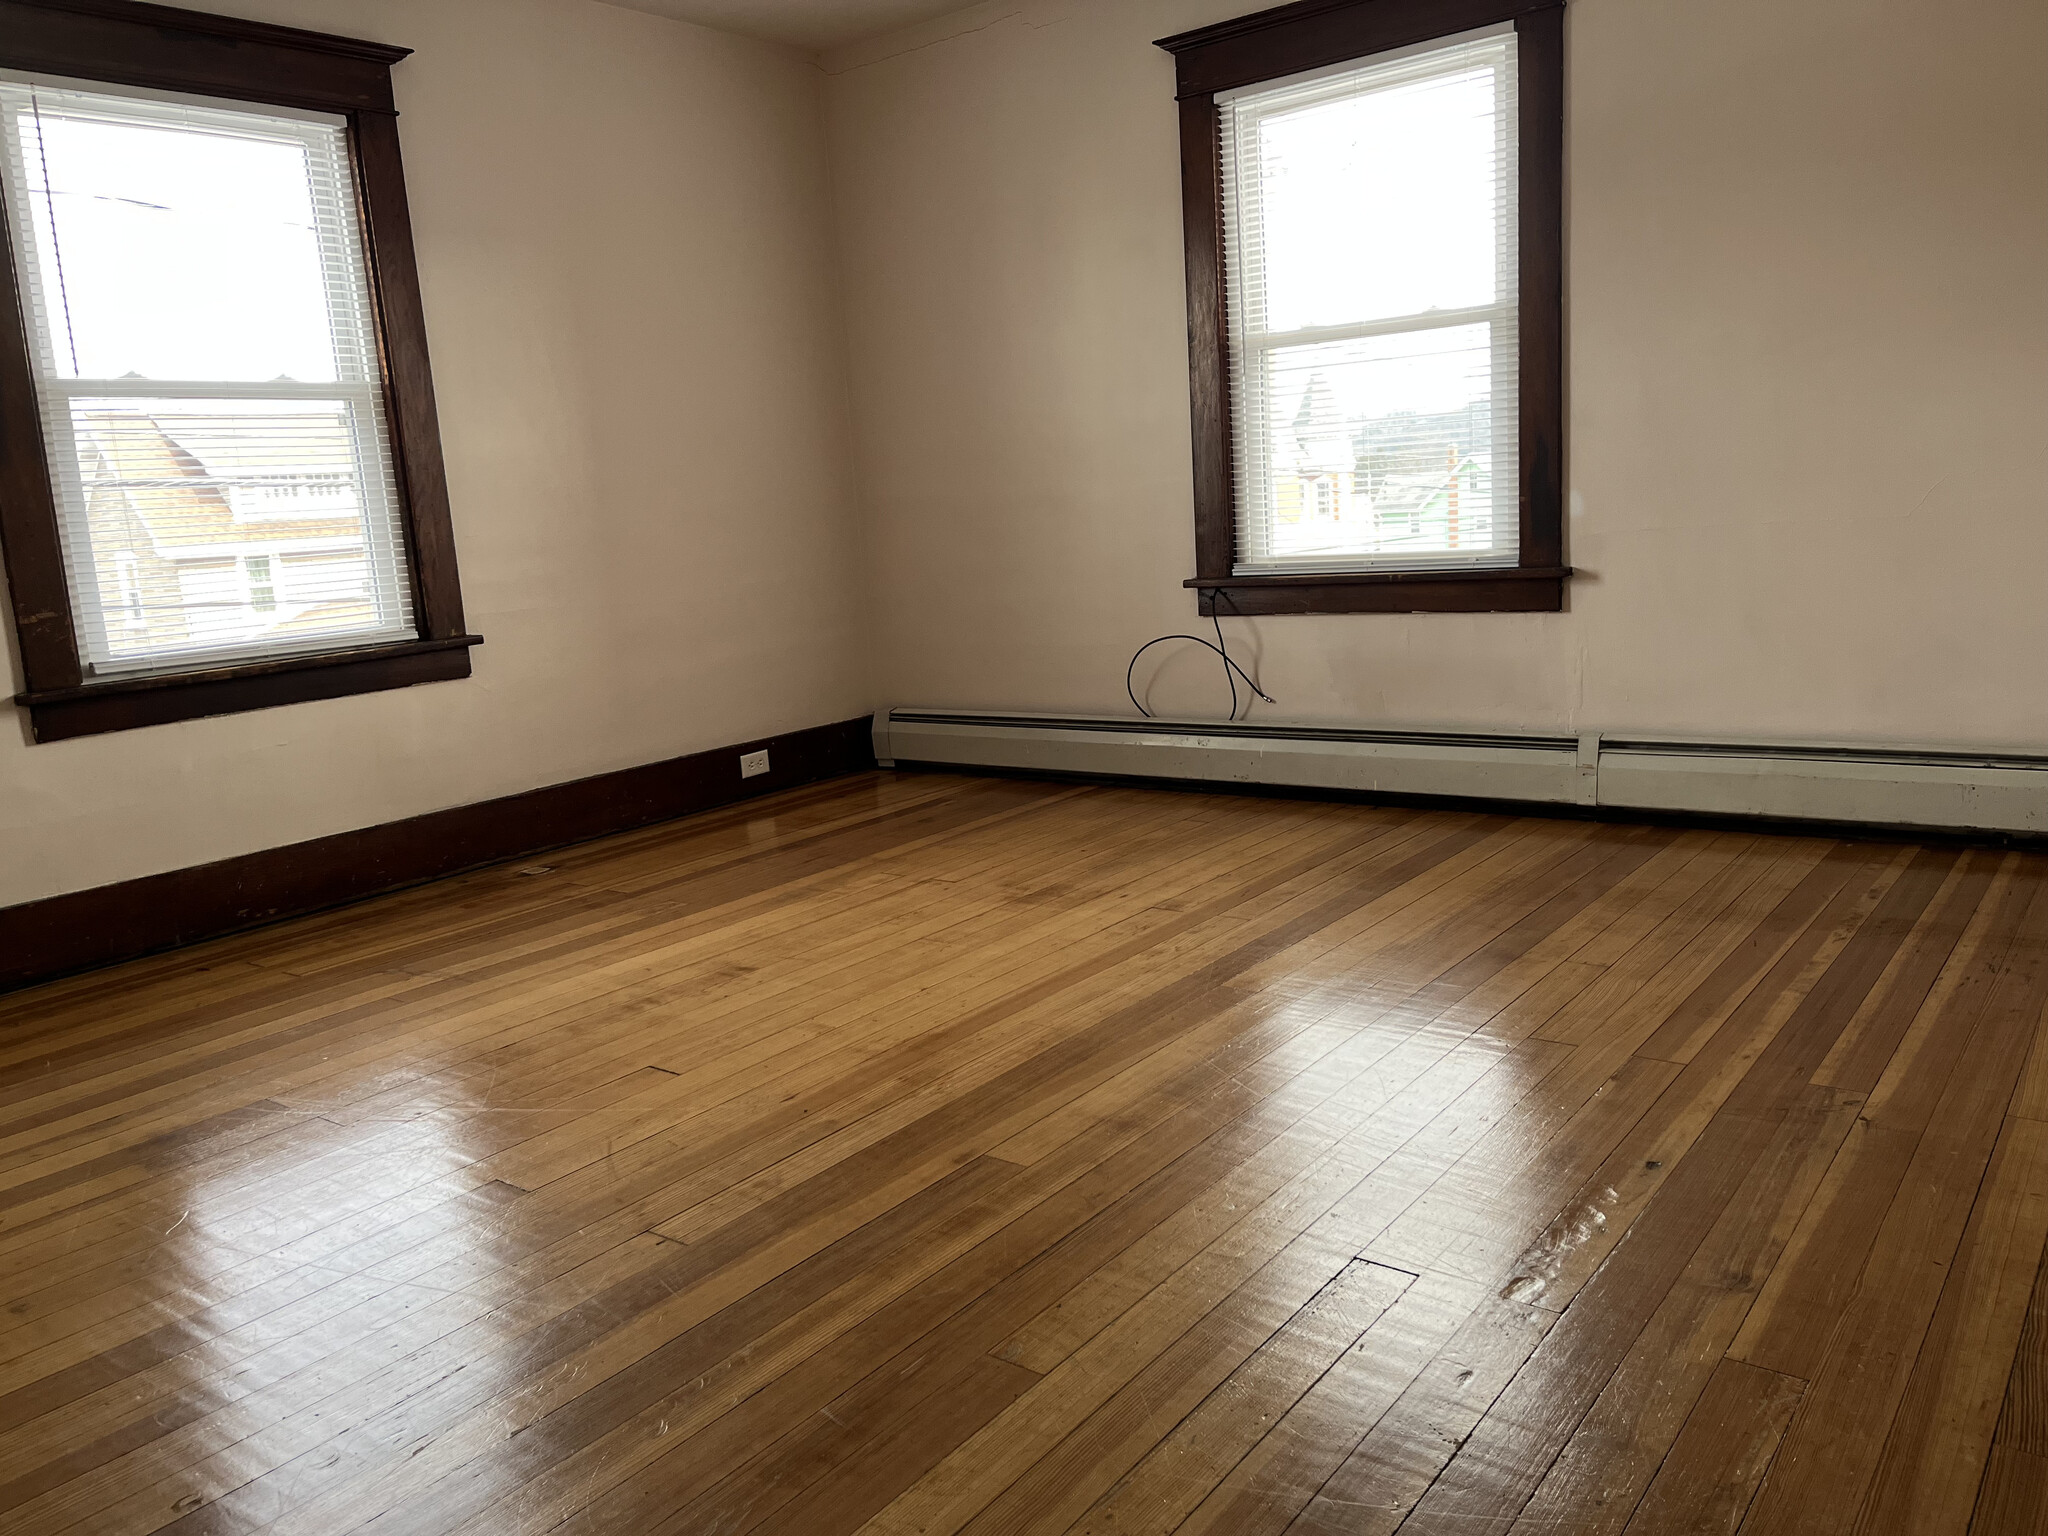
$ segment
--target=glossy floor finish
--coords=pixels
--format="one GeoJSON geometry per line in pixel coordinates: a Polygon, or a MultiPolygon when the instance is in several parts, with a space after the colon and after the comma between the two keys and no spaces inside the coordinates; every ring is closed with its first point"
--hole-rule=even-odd
{"type": "Polygon", "coordinates": [[[0,1000],[0,1528],[33,1533],[970,1533],[1964,1533],[2007,1536],[2048,1530],[2048,857],[920,774],[844,780],[0,1000]]]}

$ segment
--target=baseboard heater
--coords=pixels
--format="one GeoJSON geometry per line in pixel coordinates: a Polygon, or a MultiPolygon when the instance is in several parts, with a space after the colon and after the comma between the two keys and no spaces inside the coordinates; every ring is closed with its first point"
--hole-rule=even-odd
{"type": "Polygon", "coordinates": [[[875,716],[875,751],[880,762],[1188,781],[1949,830],[2048,835],[2048,756],[1836,746],[1352,729],[1302,725],[973,712],[898,707],[875,716]]]}

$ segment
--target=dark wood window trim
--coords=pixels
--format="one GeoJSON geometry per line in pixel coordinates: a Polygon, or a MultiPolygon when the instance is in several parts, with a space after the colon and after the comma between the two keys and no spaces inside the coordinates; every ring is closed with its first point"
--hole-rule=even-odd
{"type": "Polygon", "coordinates": [[[1563,0],[1302,0],[1159,41],[1176,61],[1188,302],[1197,574],[1184,584],[1196,590],[1203,615],[1561,610],[1568,568],[1563,551],[1563,330],[1562,326],[1563,0]],[[1520,564],[1502,570],[1235,576],[1220,135],[1217,93],[1505,22],[1513,22],[1518,37],[1520,196],[1520,564]]]}
{"type": "Polygon", "coordinates": [[[125,0],[0,0],[0,65],[47,74],[346,115],[378,324],[392,449],[402,494],[418,639],[395,644],[106,682],[89,681],[82,671],[10,242],[0,269],[0,534],[25,685],[16,698],[28,711],[35,740],[45,741],[467,676],[476,636],[466,633],[390,77],[409,49],[125,0]]]}

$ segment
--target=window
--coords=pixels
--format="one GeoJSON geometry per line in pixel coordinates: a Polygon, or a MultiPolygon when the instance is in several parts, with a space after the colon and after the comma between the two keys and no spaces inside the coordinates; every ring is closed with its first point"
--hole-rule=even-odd
{"type": "Polygon", "coordinates": [[[1514,464],[1517,372],[1514,150],[1514,37],[1512,29],[1219,95],[1237,574],[1517,564],[1516,479],[1493,471],[1514,464]],[[1347,519],[1336,516],[1333,477],[1347,471],[1367,484],[1347,519]],[[1314,517],[1296,514],[1288,482],[1314,484],[1314,517]]]}
{"type": "Polygon", "coordinates": [[[249,608],[256,614],[273,614],[278,606],[270,556],[252,556],[245,559],[249,608]]]}
{"type": "Polygon", "coordinates": [[[1561,214],[1561,0],[1354,0],[1348,4],[1285,7],[1163,41],[1176,58],[1180,89],[1196,467],[1197,590],[1203,613],[1551,610],[1562,607],[1561,214]]]}
{"type": "Polygon", "coordinates": [[[54,2],[0,40],[0,190],[12,269],[0,325],[1,521],[34,733],[41,740],[467,675],[470,637],[463,629],[389,95],[389,67],[405,50],[117,1],[90,18],[54,2]],[[118,47],[121,24],[143,33],[118,47]]]}

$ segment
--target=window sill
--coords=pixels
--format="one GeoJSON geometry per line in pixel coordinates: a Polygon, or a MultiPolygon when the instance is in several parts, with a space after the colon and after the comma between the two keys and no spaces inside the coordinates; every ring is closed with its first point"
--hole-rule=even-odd
{"type": "Polygon", "coordinates": [[[186,673],[157,675],[18,694],[15,701],[27,708],[35,741],[45,742],[467,677],[471,672],[469,648],[481,643],[481,636],[459,636],[281,659],[186,673]]]}
{"type": "Polygon", "coordinates": [[[1561,612],[1570,566],[1449,571],[1361,572],[1189,579],[1183,586],[1197,590],[1203,616],[1318,614],[1520,612],[1561,612]]]}

